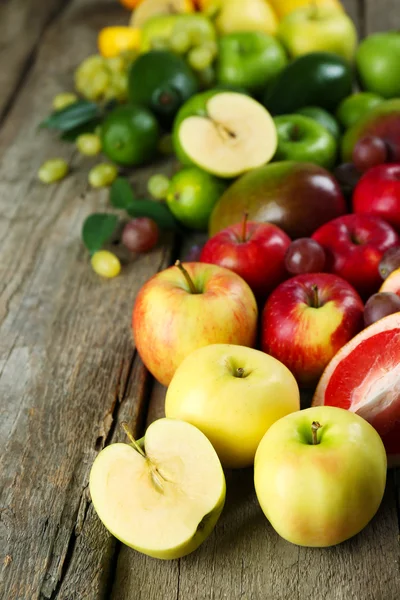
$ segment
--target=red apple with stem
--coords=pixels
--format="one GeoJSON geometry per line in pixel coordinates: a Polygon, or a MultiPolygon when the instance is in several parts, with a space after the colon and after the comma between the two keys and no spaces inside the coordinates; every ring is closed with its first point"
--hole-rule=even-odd
{"type": "Polygon", "coordinates": [[[287,272],[285,268],[284,259],[287,250],[291,243],[289,236],[277,226],[271,224],[248,221],[248,213],[244,213],[243,221],[223,230],[208,240],[203,249],[200,258],[201,262],[215,264],[230,269],[242,277],[248,284],[258,299],[264,300],[273,289],[287,277],[287,272]]]}
{"type": "Polygon", "coordinates": [[[341,277],[353,285],[363,298],[367,298],[377,291],[382,283],[379,271],[379,264],[386,250],[399,244],[400,239],[393,227],[381,218],[372,215],[362,214],[350,214],[333,220],[321,227],[311,237],[324,247],[327,255],[327,270],[341,277]]]}
{"type": "Polygon", "coordinates": [[[217,343],[241,345],[251,347],[255,344],[258,312],[255,298],[247,283],[240,277],[231,271],[218,266],[199,263],[186,263],[182,265],[178,260],[176,265],[153,276],[140,290],[133,309],[132,322],[133,334],[136,347],[145,365],[157,380],[164,385],[168,385],[181,362],[195,349],[217,343]]]}
{"type": "Polygon", "coordinates": [[[324,273],[298,275],[284,282],[270,295],[264,309],[262,327],[262,350],[278,359],[290,369],[300,385],[308,387],[316,384],[323,371],[336,352],[358,333],[363,328],[363,302],[352,286],[338,276],[324,273]]]}
{"type": "Polygon", "coordinates": [[[355,189],[353,199],[354,213],[366,213],[375,215],[384,219],[400,233],[400,163],[396,164],[383,164],[370,169],[363,176],[358,183],[355,189]]]}

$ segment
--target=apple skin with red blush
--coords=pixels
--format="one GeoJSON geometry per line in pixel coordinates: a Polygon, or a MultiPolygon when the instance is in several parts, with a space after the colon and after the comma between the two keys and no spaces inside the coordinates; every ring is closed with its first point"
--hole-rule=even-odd
{"type": "Polygon", "coordinates": [[[264,301],[268,295],[283,281],[288,277],[284,262],[286,252],[291,243],[290,237],[281,229],[275,225],[244,220],[242,223],[238,223],[223,230],[208,240],[203,249],[200,258],[201,262],[213,264],[232,270],[243,278],[248,284],[258,300],[264,301]]]}
{"type": "Polygon", "coordinates": [[[319,273],[296,276],[280,284],[270,296],[264,308],[262,320],[262,350],[282,362],[293,374],[301,387],[313,387],[318,381],[324,370],[335,354],[363,328],[363,303],[356,290],[347,282],[334,274],[319,273]]]}
{"type": "Polygon", "coordinates": [[[382,282],[379,270],[379,264],[385,252],[389,249],[400,244],[400,239],[394,228],[388,223],[377,216],[366,214],[349,214],[333,220],[319,228],[311,237],[325,249],[327,256],[327,270],[341,277],[350,283],[365,300],[379,290],[382,282]]]}
{"type": "Polygon", "coordinates": [[[354,212],[360,214],[366,213],[375,215],[384,219],[395,228],[397,232],[400,232],[400,163],[398,164],[383,164],[368,170],[359,181],[355,189],[353,199],[353,204],[354,212]]]}

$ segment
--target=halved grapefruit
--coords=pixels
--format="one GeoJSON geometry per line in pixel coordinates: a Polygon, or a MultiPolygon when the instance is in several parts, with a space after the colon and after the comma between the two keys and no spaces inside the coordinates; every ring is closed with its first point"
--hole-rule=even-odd
{"type": "Polygon", "coordinates": [[[313,399],[313,406],[324,405],[340,407],[356,413],[371,423],[381,436],[387,452],[389,466],[400,466],[400,313],[395,313],[378,321],[360,333],[341,349],[330,362],[320,380],[313,399]]]}
{"type": "Polygon", "coordinates": [[[400,297],[400,268],[392,272],[387,278],[382,285],[379,291],[382,292],[391,292],[396,294],[400,297]]]}

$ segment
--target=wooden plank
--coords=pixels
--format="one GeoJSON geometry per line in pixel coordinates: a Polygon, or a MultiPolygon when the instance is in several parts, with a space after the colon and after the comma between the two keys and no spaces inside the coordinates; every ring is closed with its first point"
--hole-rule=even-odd
{"type": "Polygon", "coordinates": [[[398,0],[364,0],[365,4],[365,28],[366,34],[374,32],[400,29],[400,8],[398,0]]]}
{"type": "Polygon", "coordinates": [[[347,13],[355,24],[360,37],[363,37],[364,33],[364,4],[363,0],[342,0],[342,3],[347,13]]]}
{"type": "MultiPolygon", "coordinates": [[[[42,41],[37,60],[5,122],[0,138],[0,234],[3,238],[0,270],[0,465],[2,486],[0,490],[0,542],[2,566],[0,573],[0,596],[8,600],[46,598],[97,598],[105,594],[115,543],[94,515],[87,494],[88,472],[101,445],[118,435],[114,429],[119,409],[136,425],[145,397],[143,368],[134,356],[130,328],[130,315],[135,295],[142,284],[155,272],[169,263],[170,241],[149,254],[137,258],[115,281],[101,281],[91,270],[80,240],[80,228],[87,214],[106,208],[107,191],[88,191],[86,182],[88,162],[79,158],[70,146],[63,146],[49,134],[36,132],[37,123],[46,115],[53,96],[71,84],[71,75],[77,63],[95,50],[97,31],[101,24],[126,19],[126,14],[116,3],[101,16],[103,6],[111,6],[98,0],[76,0],[48,30],[42,41]],[[36,181],[36,171],[43,160],[54,155],[66,156],[72,167],[72,174],[59,185],[46,187],[36,181]]],[[[136,186],[142,185],[149,172],[145,170],[136,174],[136,186]]]]}

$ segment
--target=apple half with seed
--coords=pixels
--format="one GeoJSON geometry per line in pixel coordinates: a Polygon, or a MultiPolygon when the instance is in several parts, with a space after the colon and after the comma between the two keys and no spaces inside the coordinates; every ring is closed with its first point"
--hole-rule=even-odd
{"type": "Polygon", "coordinates": [[[178,157],[185,165],[193,164],[212,174],[225,178],[232,178],[269,162],[274,155],[277,147],[277,134],[274,122],[268,111],[258,102],[244,93],[224,92],[202,94],[189,100],[187,106],[183,106],[174,126],[174,141],[178,157]]]}
{"type": "Polygon", "coordinates": [[[123,543],[148,556],[163,559],[174,559],[182,557],[196,550],[213,530],[223,509],[226,491],[225,477],[218,457],[213,447],[205,435],[193,425],[179,420],[160,419],[150,425],[141,444],[137,443],[123,424],[131,443],[115,443],[102,450],[95,460],[91,470],[89,485],[94,507],[100,519],[108,530],[123,543]]]}

